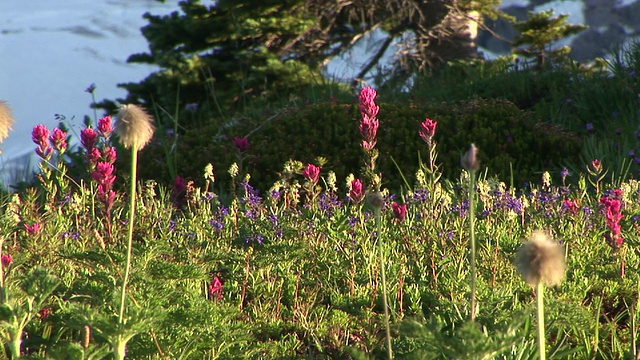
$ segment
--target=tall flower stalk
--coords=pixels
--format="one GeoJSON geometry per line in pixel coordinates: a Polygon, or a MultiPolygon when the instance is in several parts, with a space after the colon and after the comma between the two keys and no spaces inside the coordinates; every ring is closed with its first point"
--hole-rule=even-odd
{"type": "Polygon", "coordinates": [[[470,312],[470,319],[474,322],[476,315],[476,259],[475,224],[475,206],[474,202],[475,192],[475,183],[476,173],[479,168],[479,163],[477,159],[477,149],[474,144],[471,144],[469,149],[461,159],[461,164],[463,168],[469,172],[469,184],[468,188],[469,206],[469,223],[470,245],[470,261],[471,275],[470,312]]]}
{"type": "MultiPolygon", "coordinates": [[[[149,143],[155,130],[152,117],[142,108],[136,105],[123,105],[117,116],[118,119],[115,130],[125,148],[132,150],[130,196],[127,241],[127,249],[125,271],[122,285],[118,324],[123,325],[126,305],[126,290],[128,281],[130,276],[132,257],[132,246],[133,230],[135,218],[136,200],[137,164],[137,157],[140,150],[149,143]]],[[[129,338],[122,335],[118,337],[114,349],[114,354],[117,359],[124,359],[126,344],[129,338]]]]}
{"type": "Polygon", "coordinates": [[[378,155],[378,150],[374,147],[377,143],[377,136],[379,125],[379,121],[377,117],[379,110],[379,106],[374,102],[377,95],[377,91],[370,87],[366,87],[361,92],[359,98],[359,107],[362,117],[359,127],[360,132],[363,137],[362,147],[366,157],[365,161],[364,174],[369,181],[370,185],[374,191],[380,191],[381,177],[376,172],[376,162],[378,155]]]}
{"type": "Polygon", "coordinates": [[[546,345],[544,311],[544,286],[549,286],[558,285],[564,280],[566,268],[564,251],[558,244],[552,241],[542,231],[537,231],[532,234],[532,238],[519,249],[516,261],[517,267],[524,280],[536,290],[538,330],[538,337],[539,359],[546,360],[546,345]]]}
{"type": "Polygon", "coordinates": [[[386,338],[386,346],[388,359],[393,359],[393,354],[390,327],[390,318],[388,306],[388,299],[386,279],[384,249],[381,235],[382,231],[381,220],[381,211],[384,205],[384,198],[380,192],[373,192],[368,195],[368,202],[374,210],[374,213],[376,221],[376,239],[378,244],[380,267],[382,292],[383,294],[384,319],[386,338]]]}

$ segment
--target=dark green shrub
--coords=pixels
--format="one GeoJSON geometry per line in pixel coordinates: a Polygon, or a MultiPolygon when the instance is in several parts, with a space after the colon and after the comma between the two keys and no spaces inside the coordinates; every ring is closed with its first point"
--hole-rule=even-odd
{"type": "MultiPolygon", "coordinates": [[[[409,103],[380,103],[380,127],[377,146],[380,156],[377,163],[386,187],[397,190],[403,183],[397,167],[393,164],[392,157],[412,185],[419,158],[427,160],[427,147],[418,134],[419,125],[427,116],[439,122],[435,139],[438,143],[438,162],[445,177],[454,178],[460,174],[459,159],[473,141],[479,148],[482,167],[488,167],[488,172],[508,182],[512,167],[515,184],[538,179],[536,174],[580,153],[581,139],[555,125],[537,122],[532,113],[520,110],[513,104],[504,100],[473,99],[449,104],[409,103]]],[[[293,159],[308,163],[320,155],[329,161],[323,168],[323,175],[333,169],[341,186],[349,173],[359,174],[363,164],[363,154],[360,144],[362,138],[358,129],[360,114],[357,105],[349,104],[332,105],[324,103],[295,109],[264,124],[250,136],[251,147],[243,162],[244,169],[251,174],[252,184],[265,190],[277,179],[286,160],[293,159]]],[[[228,184],[227,168],[238,159],[232,140],[234,136],[243,136],[262,124],[246,119],[227,129],[201,128],[184,134],[179,143],[179,175],[200,178],[205,165],[210,162],[215,166],[218,179],[228,184]]],[[[144,176],[158,179],[158,170],[151,166],[140,170],[144,176]]],[[[145,157],[152,157],[163,151],[146,151],[145,157]]],[[[151,164],[154,160],[148,159],[144,163],[151,164]]]]}

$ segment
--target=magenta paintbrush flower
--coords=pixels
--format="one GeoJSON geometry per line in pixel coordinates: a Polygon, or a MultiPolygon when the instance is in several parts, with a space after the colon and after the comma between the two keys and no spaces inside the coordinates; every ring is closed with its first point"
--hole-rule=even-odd
{"type": "Polygon", "coordinates": [[[234,146],[238,149],[240,153],[243,153],[249,150],[250,146],[248,138],[244,137],[234,137],[234,146]]]}
{"type": "Polygon", "coordinates": [[[360,179],[355,179],[351,181],[351,189],[349,193],[349,197],[351,201],[355,204],[357,204],[363,201],[365,197],[365,192],[363,184],[360,179]]]}
{"type": "Polygon", "coordinates": [[[106,116],[98,120],[98,129],[102,136],[108,139],[113,131],[113,122],[111,116],[106,116]]]}
{"type": "Polygon", "coordinates": [[[32,132],[32,139],[34,143],[38,145],[36,152],[41,158],[45,159],[49,159],[51,155],[53,149],[50,144],[50,132],[46,126],[41,124],[35,126],[32,132]]]}
{"type": "Polygon", "coordinates": [[[379,110],[379,106],[376,105],[375,100],[377,96],[377,91],[371,87],[367,87],[361,90],[359,97],[359,103],[360,101],[359,107],[360,111],[365,115],[370,118],[375,118],[378,114],[379,110]]]}
{"type": "Polygon", "coordinates": [[[401,204],[401,205],[396,202],[393,202],[391,206],[392,206],[392,210],[396,219],[399,221],[397,222],[402,222],[406,219],[407,211],[407,204],[401,204]]]}
{"type": "Polygon", "coordinates": [[[421,123],[421,129],[419,130],[419,134],[424,141],[428,144],[431,144],[432,139],[435,135],[437,124],[437,122],[432,120],[428,118],[427,117],[425,121],[421,123]]]}
{"type": "Polygon", "coordinates": [[[2,254],[1,258],[2,266],[6,268],[10,266],[13,260],[13,256],[11,255],[6,254],[2,254]]]}
{"type": "Polygon", "coordinates": [[[604,207],[604,212],[609,232],[604,235],[607,242],[613,249],[615,251],[619,250],[624,243],[624,239],[622,235],[621,221],[624,215],[621,212],[622,202],[619,198],[621,195],[621,190],[618,189],[613,191],[613,197],[607,196],[603,196],[600,200],[601,205],[604,207]]]}
{"type": "Polygon", "coordinates": [[[67,140],[67,133],[58,128],[55,128],[52,135],[51,135],[50,139],[53,144],[54,149],[55,149],[62,153],[65,151],[68,145],[67,140]]]}
{"type": "Polygon", "coordinates": [[[319,181],[319,177],[321,169],[321,168],[313,164],[308,164],[303,171],[303,176],[313,183],[315,184],[319,181]]]}
{"type": "Polygon", "coordinates": [[[91,152],[97,143],[98,139],[98,134],[94,129],[89,127],[90,128],[83,129],[81,132],[81,142],[82,144],[88,152],[91,152]]]}

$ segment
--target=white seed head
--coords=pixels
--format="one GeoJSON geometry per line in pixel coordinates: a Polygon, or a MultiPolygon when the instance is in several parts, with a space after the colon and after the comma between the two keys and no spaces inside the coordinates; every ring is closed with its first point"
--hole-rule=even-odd
{"type": "Polygon", "coordinates": [[[135,145],[135,146],[138,151],[148,144],[152,138],[155,130],[153,123],[153,118],[141,107],[134,104],[130,104],[128,105],[123,105],[117,115],[117,121],[115,129],[115,133],[119,136],[122,144],[128,149],[135,145]]]}
{"type": "Polygon", "coordinates": [[[535,231],[530,240],[524,243],[518,251],[516,262],[517,268],[525,281],[532,286],[537,286],[540,282],[547,286],[559,285],[565,279],[566,266],[564,252],[561,246],[557,243],[549,239],[545,233],[541,231],[535,231]]]}
{"type": "Polygon", "coordinates": [[[5,101],[0,101],[0,142],[9,136],[9,132],[12,128],[15,121],[12,115],[12,111],[5,101]]]}

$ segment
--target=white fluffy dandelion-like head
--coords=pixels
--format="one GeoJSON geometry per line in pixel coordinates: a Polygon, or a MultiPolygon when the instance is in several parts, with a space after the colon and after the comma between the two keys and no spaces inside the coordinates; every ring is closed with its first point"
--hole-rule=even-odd
{"type": "Polygon", "coordinates": [[[128,105],[122,105],[122,106],[116,117],[117,121],[114,132],[119,136],[121,142],[127,149],[132,147],[135,145],[136,150],[140,150],[149,143],[153,136],[155,129],[153,122],[153,118],[146,112],[144,108],[134,104],[130,104],[128,105]]]}
{"type": "Polygon", "coordinates": [[[566,266],[564,252],[561,246],[557,243],[549,239],[547,235],[541,231],[535,231],[532,235],[530,240],[524,243],[518,251],[516,262],[517,268],[525,281],[532,286],[536,286],[541,283],[547,286],[559,285],[565,279],[566,266]]]}
{"type": "Polygon", "coordinates": [[[12,128],[15,121],[12,115],[12,111],[5,101],[0,100],[0,143],[9,136],[9,132],[12,128]]]}

